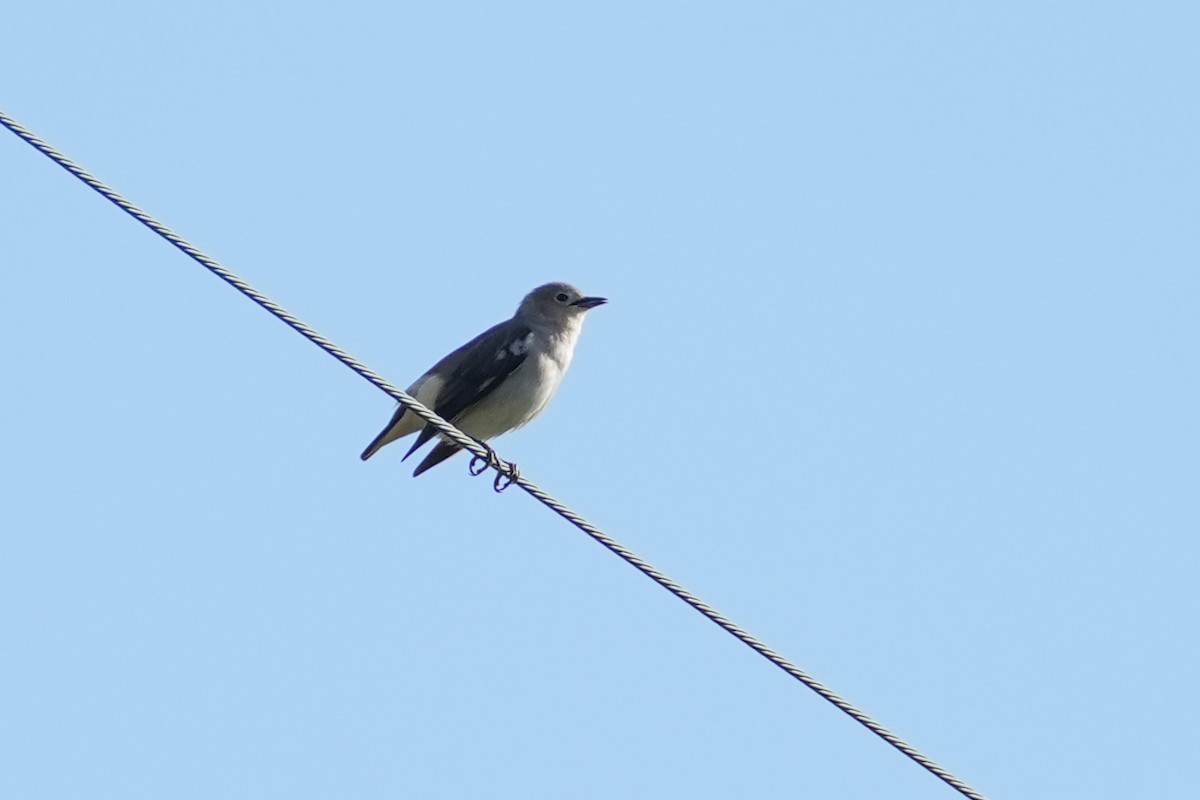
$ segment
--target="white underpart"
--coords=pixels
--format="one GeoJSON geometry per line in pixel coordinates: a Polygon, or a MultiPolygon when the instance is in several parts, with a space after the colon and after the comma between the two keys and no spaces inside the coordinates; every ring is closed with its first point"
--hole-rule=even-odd
{"type": "MultiPolygon", "coordinates": [[[[426,375],[410,386],[407,391],[421,403],[431,410],[435,407],[437,398],[444,384],[443,377],[436,375],[426,375]]],[[[426,423],[416,414],[409,412],[404,415],[398,425],[387,434],[386,441],[390,442],[423,429],[426,423]]]]}
{"type": "Polygon", "coordinates": [[[487,440],[520,427],[532,420],[543,410],[557,389],[570,364],[581,327],[581,319],[557,330],[537,328],[526,339],[512,343],[509,347],[514,356],[526,352],[525,361],[507,377],[504,382],[478,404],[460,417],[455,424],[464,432],[481,440],[487,440]]]}

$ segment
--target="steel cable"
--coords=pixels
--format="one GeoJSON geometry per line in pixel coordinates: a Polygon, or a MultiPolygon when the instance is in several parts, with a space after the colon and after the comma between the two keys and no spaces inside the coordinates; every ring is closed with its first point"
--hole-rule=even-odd
{"type": "Polygon", "coordinates": [[[759,654],[816,693],[964,796],[976,800],[987,800],[984,796],[901,739],[889,730],[716,611],[697,597],[520,474],[512,464],[499,459],[491,449],[481,444],[421,404],[412,396],[396,388],[303,322],[162,224],[0,111],[0,123],[70,173],[333,357],[435,427],[439,433],[460,445],[497,471],[496,488],[500,490],[502,478],[517,485],[527,493],[759,654]]]}

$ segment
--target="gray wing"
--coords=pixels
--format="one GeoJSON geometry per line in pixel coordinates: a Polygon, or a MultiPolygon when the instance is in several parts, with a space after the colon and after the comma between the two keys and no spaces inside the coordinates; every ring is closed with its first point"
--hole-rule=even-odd
{"type": "Polygon", "coordinates": [[[462,449],[459,445],[451,442],[441,441],[425,456],[413,473],[414,477],[418,476],[429,469],[454,455],[462,449]]]}
{"type": "MultiPolygon", "coordinates": [[[[533,333],[525,323],[510,320],[493,327],[445,358],[431,372],[447,377],[433,410],[445,419],[453,422],[496,390],[526,360],[533,333]]],[[[436,446],[417,467],[414,476],[418,475],[462,449],[456,444],[443,441],[436,446]]],[[[404,458],[408,457],[436,435],[436,430],[427,424],[404,458]]]]}

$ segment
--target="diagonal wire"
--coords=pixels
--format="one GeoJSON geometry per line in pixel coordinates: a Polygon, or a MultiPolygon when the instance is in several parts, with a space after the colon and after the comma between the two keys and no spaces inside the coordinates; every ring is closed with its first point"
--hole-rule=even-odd
{"type": "Polygon", "coordinates": [[[816,693],[964,796],[973,800],[986,800],[985,796],[972,788],[870,717],[709,606],[697,597],[517,472],[512,464],[496,458],[494,453],[418,402],[414,397],[396,388],[310,327],[90,174],[0,110],[0,123],[43,154],[319,347],[433,426],[439,433],[465,448],[497,471],[497,489],[501,488],[500,479],[506,478],[727,632],[816,693]]]}

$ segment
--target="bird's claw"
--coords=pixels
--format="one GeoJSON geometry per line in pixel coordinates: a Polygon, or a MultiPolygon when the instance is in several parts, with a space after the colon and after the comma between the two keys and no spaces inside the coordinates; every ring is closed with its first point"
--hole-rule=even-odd
{"type": "Polygon", "coordinates": [[[486,457],[474,455],[469,465],[469,471],[472,476],[480,475],[489,468],[495,469],[497,473],[493,483],[494,490],[498,493],[503,491],[519,478],[520,474],[517,464],[501,460],[492,447],[485,442],[479,441],[480,446],[487,452],[486,457]]]}

